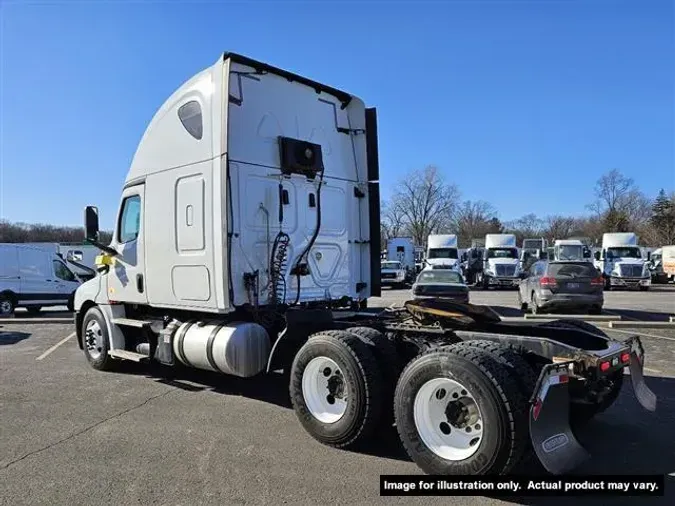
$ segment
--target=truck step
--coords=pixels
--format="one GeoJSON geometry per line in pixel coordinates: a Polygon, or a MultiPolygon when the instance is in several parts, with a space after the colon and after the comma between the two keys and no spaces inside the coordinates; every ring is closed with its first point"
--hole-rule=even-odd
{"type": "Polygon", "coordinates": [[[131,360],[136,362],[140,362],[149,359],[147,355],[125,350],[110,350],[109,355],[114,358],[118,358],[127,360],[131,360]]]}
{"type": "Polygon", "coordinates": [[[114,318],[111,323],[121,326],[133,327],[138,328],[143,328],[151,326],[151,322],[143,320],[139,320],[124,318],[114,318]]]}

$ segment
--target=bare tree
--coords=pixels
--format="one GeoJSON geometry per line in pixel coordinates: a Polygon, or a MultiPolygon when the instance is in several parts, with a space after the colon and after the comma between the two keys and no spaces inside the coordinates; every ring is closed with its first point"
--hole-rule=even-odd
{"type": "Polygon", "coordinates": [[[606,211],[614,211],[619,210],[625,201],[626,196],[634,189],[634,181],[630,178],[625,177],[618,169],[612,169],[601,177],[596,183],[595,190],[596,202],[590,206],[594,210],[599,214],[603,214],[606,211]]]}
{"type": "Polygon", "coordinates": [[[459,198],[459,191],[456,185],[446,183],[444,179],[436,167],[429,166],[424,169],[413,172],[400,182],[392,198],[390,205],[402,213],[406,227],[416,244],[421,246],[425,244],[428,236],[445,228],[450,224],[459,198]]]}
{"type": "Polygon", "coordinates": [[[517,242],[520,244],[523,239],[540,237],[544,233],[545,225],[544,221],[539,218],[533,212],[513,221],[506,223],[505,228],[508,232],[516,235],[517,242]]]}
{"type": "Polygon", "coordinates": [[[382,205],[381,220],[386,239],[394,237],[399,237],[406,228],[406,219],[398,202],[395,201],[391,202],[384,202],[382,205]]]}
{"type": "Polygon", "coordinates": [[[552,241],[556,239],[563,239],[567,238],[573,234],[577,224],[575,219],[571,217],[558,215],[557,215],[547,217],[547,223],[544,236],[547,240],[552,241]]]}
{"type": "Polygon", "coordinates": [[[496,219],[496,212],[492,205],[484,201],[473,201],[467,200],[460,205],[456,211],[452,223],[451,227],[458,236],[459,243],[463,246],[469,246],[472,239],[477,238],[482,238],[488,233],[492,232],[494,227],[493,219],[496,219]]]}
{"type": "Polygon", "coordinates": [[[647,226],[650,218],[652,201],[637,188],[632,178],[625,177],[618,169],[612,169],[598,180],[595,187],[596,201],[588,207],[601,219],[607,232],[635,231],[643,229],[647,226]]]}
{"type": "MultiPolygon", "coordinates": [[[[82,242],[84,239],[84,230],[80,227],[55,226],[46,224],[35,224],[13,223],[3,220],[0,223],[0,243],[50,242],[58,243],[77,242],[82,242]]],[[[111,239],[111,233],[102,231],[100,239],[102,243],[109,243],[111,239]]]]}

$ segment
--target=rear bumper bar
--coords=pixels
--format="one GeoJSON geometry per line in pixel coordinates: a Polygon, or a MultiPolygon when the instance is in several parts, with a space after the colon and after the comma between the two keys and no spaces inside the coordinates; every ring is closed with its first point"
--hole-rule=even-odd
{"type": "MultiPolygon", "coordinates": [[[[590,456],[584,447],[578,442],[570,426],[570,407],[569,380],[571,369],[575,361],[549,364],[542,369],[531,400],[530,417],[530,436],[535,453],[546,470],[553,474],[562,474],[575,468],[590,456]]],[[[649,411],[656,411],[656,396],[646,385],[643,374],[644,362],[644,351],[640,339],[636,336],[626,341],[620,349],[619,354],[629,352],[631,357],[629,368],[634,392],[639,403],[649,411]]]]}

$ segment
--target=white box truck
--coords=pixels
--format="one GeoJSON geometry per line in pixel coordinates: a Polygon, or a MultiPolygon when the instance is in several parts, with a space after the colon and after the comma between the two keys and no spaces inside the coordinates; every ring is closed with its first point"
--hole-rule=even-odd
{"type": "Polygon", "coordinates": [[[675,245],[667,245],[653,250],[650,255],[648,263],[652,278],[652,283],[667,283],[675,281],[675,245]]]}
{"type": "Polygon", "coordinates": [[[37,314],[44,306],[67,306],[68,310],[73,311],[74,297],[75,291],[80,285],[80,280],[57,254],[48,247],[35,247],[19,243],[2,243],[0,247],[0,315],[12,315],[16,308],[26,308],[30,314],[37,314]]]}
{"type": "Polygon", "coordinates": [[[436,234],[428,236],[427,243],[426,263],[429,268],[450,269],[460,272],[460,263],[458,247],[458,240],[456,235],[452,234],[436,234]]]}
{"type": "Polygon", "coordinates": [[[397,238],[390,238],[387,243],[387,259],[381,263],[381,286],[403,287],[412,283],[416,271],[415,258],[415,248],[412,238],[403,237],[397,238]]]}
{"type": "Polygon", "coordinates": [[[641,290],[648,290],[651,284],[651,274],[647,260],[643,255],[641,248],[638,244],[638,236],[634,233],[604,233],[602,240],[602,249],[595,254],[595,265],[602,273],[605,283],[605,289],[609,290],[615,287],[637,287],[641,290]]]}
{"type": "Polygon", "coordinates": [[[520,280],[520,266],[519,253],[516,243],[516,236],[513,234],[487,234],[485,238],[485,247],[483,261],[483,268],[482,272],[478,274],[479,279],[478,282],[485,290],[491,287],[518,287],[520,280]]]}
{"type": "MultiPolygon", "coordinates": [[[[520,328],[503,322],[490,308],[434,299],[406,302],[405,307],[376,312],[362,311],[362,301],[380,294],[380,212],[376,113],[355,96],[298,75],[240,55],[225,53],[218,61],[183,84],[160,108],[140,141],[123,188],[111,244],[100,244],[97,207],[85,207],[86,240],[105,252],[97,258],[98,275],[77,288],[75,299],[77,343],[90,365],[97,370],[113,369],[120,359],[183,366],[242,377],[285,370],[292,405],[300,423],[311,436],[327,446],[347,449],[360,445],[377,432],[396,425],[401,442],[416,463],[427,473],[506,474],[535,452],[545,469],[558,475],[576,466],[586,454],[569,427],[569,418],[587,419],[611,405],[629,364],[635,393],[643,406],[654,411],[656,400],[642,378],[642,359],[630,361],[630,351],[642,349],[637,337],[626,343],[583,332],[560,320],[557,327],[520,328]],[[572,391],[560,377],[578,377],[581,387],[572,391]],[[458,441],[444,436],[458,431],[472,436],[458,441]],[[599,364],[599,378],[588,372],[588,364],[599,364]],[[567,356],[571,360],[558,366],[552,359],[567,356]],[[566,444],[549,444],[564,433],[566,444]],[[521,348],[535,356],[529,365],[521,348]],[[541,399],[529,408],[529,398],[541,399]]],[[[493,249],[500,256],[508,247],[493,249]]]]}

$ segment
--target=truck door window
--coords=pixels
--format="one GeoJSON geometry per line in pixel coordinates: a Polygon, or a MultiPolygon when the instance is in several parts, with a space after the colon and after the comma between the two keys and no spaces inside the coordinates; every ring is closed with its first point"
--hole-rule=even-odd
{"type": "Polygon", "coordinates": [[[124,199],[120,216],[118,238],[118,243],[125,243],[133,241],[138,237],[140,226],[141,200],[139,195],[134,195],[124,199]]]}

